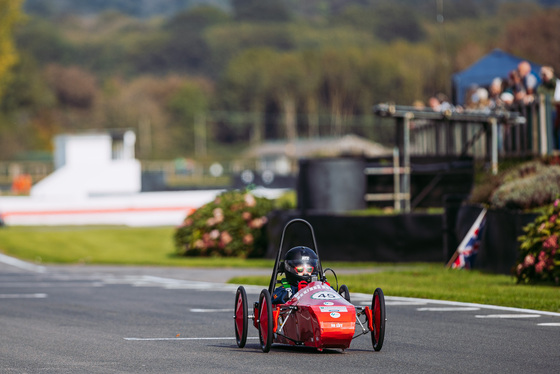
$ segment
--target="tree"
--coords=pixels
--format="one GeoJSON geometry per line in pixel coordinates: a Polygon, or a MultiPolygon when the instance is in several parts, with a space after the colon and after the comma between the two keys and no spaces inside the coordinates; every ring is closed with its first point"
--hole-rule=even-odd
{"type": "Polygon", "coordinates": [[[90,108],[93,106],[98,90],[96,79],[91,73],[76,66],[68,67],[64,67],[56,64],[52,64],[47,67],[46,71],[47,81],[56,95],[60,104],[64,106],[80,108],[90,108]]]}
{"type": "Polygon", "coordinates": [[[404,39],[410,41],[416,42],[421,40],[425,37],[425,33],[422,27],[420,17],[409,7],[393,3],[384,3],[375,7],[369,6],[349,6],[339,15],[334,18],[335,23],[351,26],[359,30],[366,31],[387,42],[397,39],[404,39]]]}
{"type": "Polygon", "coordinates": [[[22,0],[0,0],[0,98],[3,96],[7,83],[11,77],[11,69],[16,63],[18,59],[18,55],[14,44],[13,35],[13,29],[23,18],[21,11],[22,0]]]}
{"type": "Polygon", "coordinates": [[[504,42],[504,49],[516,54],[532,60],[538,63],[552,66],[557,74],[560,72],[560,45],[559,41],[560,33],[560,9],[550,9],[545,12],[540,12],[535,14],[530,17],[511,24],[507,29],[504,42]]]}
{"type": "Polygon", "coordinates": [[[298,137],[297,124],[297,117],[298,101],[301,97],[306,83],[305,77],[306,73],[303,61],[297,53],[283,53],[276,56],[268,70],[270,77],[270,83],[269,87],[271,94],[278,102],[284,114],[284,123],[286,136],[289,141],[293,141],[298,137]]]}
{"type": "Polygon", "coordinates": [[[209,107],[209,100],[211,88],[208,82],[201,80],[187,80],[169,100],[167,105],[171,112],[174,120],[178,125],[173,127],[172,132],[174,140],[181,150],[191,150],[190,154],[198,157],[202,157],[206,155],[206,138],[207,130],[204,118],[208,111],[209,107]]]}
{"type": "Polygon", "coordinates": [[[308,133],[308,137],[312,138],[320,135],[319,125],[320,123],[319,117],[320,103],[319,91],[321,80],[321,71],[318,69],[320,58],[318,51],[308,50],[300,52],[300,58],[304,65],[304,83],[301,88],[301,97],[307,117],[308,133]]]}
{"type": "Polygon", "coordinates": [[[232,5],[236,20],[241,21],[264,22],[282,22],[289,21],[291,15],[288,8],[283,0],[233,0],[232,5]]]}
{"type": "Polygon", "coordinates": [[[212,66],[208,63],[211,59],[211,51],[204,37],[204,33],[205,29],[214,25],[227,21],[230,17],[226,13],[217,8],[209,6],[199,6],[188,11],[179,13],[175,16],[166,24],[164,29],[169,32],[169,38],[166,42],[162,52],[168,62],[169,68],[178,71],[202,72],[209,73],[212,66]]]}
{"type": "Polygon", "coordinates": [[[251,49],[242,53],[237,57],[231,60],[226,69],[222,84],[227,101],[239,108],[250,112],[254,116],[252,125],[251,142],[258,143],[264,139],[264,131],[263,116],[265,109],[271,82],[268,70],[276,57],[276,53],[272,50],[268,49],[251,49]]]}
{"type": "Polygon", "coordinates": [[[358,49],[329,49],[322,52],[321,57],[320,68],[322,72],[322,85],[327,102],[327,106],[329,110],[331,119],[331,135],[336,136],[342,135],[344,124],[344,118],[349,115],[353,114],[354,106],[353,98],[359,85],[359,63],[360,53],[358,49]]]}

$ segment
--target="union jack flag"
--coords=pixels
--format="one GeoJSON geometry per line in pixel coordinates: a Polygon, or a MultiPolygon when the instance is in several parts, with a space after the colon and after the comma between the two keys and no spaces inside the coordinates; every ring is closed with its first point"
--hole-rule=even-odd
{"type": "Polygon", "coordinates": [[[465,237],[457,249],[455,258],[451,266],[454,269],[472,269],[474,261],[479,250],[480,244],[480,238],[486,222],[486,214],[487,210],[483,209],[465,237]]]}

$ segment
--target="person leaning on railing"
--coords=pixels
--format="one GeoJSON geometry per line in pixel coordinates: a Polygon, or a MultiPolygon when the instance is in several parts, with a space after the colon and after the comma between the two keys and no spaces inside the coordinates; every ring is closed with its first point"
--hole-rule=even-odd
{"type": "Polygon", "coordinates": [[[554,136],[555,148],[559,149],[560,147],[560,80],[554,75],[554,71],[552,67],[548,66],[543,66],[540,71],[540,74],[542,82],[537,89],[537,93],[545,95],[550,96],[552,102],[555,107],[555,112],[553,121],[554,125],[554,136]]]}

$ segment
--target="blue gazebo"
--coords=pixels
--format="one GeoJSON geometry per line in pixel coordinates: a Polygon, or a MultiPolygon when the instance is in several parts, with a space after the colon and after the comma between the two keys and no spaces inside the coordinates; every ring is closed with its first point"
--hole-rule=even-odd
{"type": "MultiPolygon", "coordinates": [[[[516,69],[518,64],[525,59],[507,53],[499,49],[495,49],[480,59],[475,63],[466,69],[453,75],[452,77],[453,91],[453,101],[455,104],[462,105],[465,103],[465,95],[467,91],[471,86],[476,85],[483,87],[488,87],[494,78],[498,77],[504,79],[506,79],[510,71],[516,69]]],[[[534,73],[538,78],[541,66],[533,63],[529,61],[531,65],[533,74],[534,73]]]]}

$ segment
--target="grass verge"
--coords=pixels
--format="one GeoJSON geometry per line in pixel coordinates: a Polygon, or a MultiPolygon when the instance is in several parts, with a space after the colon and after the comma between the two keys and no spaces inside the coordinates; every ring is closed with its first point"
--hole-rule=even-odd
{"type": "MultiPolygon", "coordinates": [[[[60,227],[0,227],[0,252],[25,260],[37,263],[137,265],[222,268],[227,267],[258,267],[271,268],[274,260],[258,259],[218,258],[188,258],[176,256],[173,241],[174,227],[139,228],[82,226],[60,227]]],[[[441,264],[408,264],[404,266],[391,264],[325,262],[323,267],[332,267],[337,271],[344,268],[360,267],[365,269],[363,274],[338,274],[339,284],[345,283],[352,292],[372,293],[375,287],[381,287],[388,296],[402,296],[470,302],[560,312],[560,287],[541,285],[517,285],[511,276],[488,274],[476,271],[458,271],[446,270],[441,264]],[[374,267],[377,272],[366,272],[374,267]]],[[[245,277],[232,279],[229,283],[268,285],[269,277],[245,277]]]]}
{"type": "MultiPolygon", "coordinates": [[[[438,264],[425,264],[415,266],[409,269],[394,271],[389,268],[374,273],[354,274],[338,274],[339,285],[345,283],[351,292],[372,293],[376,287],[381,287],[387,296],[400,296],[466,302],[532,309],[545,311],[560,312],[560,288],[550,285],[517,285],[513,277],[505,275],[488,274],[478,271],[453,270],[447,269],[438,264]]],[[[270,277],[238,277],[229,281],[235,284],[254,284],[267,286],[270,281],[270,277]]]]}
{"type": "Polygon", "coordinates": [[[274,261],[262,259],[253,259],[249,260],[234,258],[189,258],[176,255],[173,241],[174,227],[141,227],[143,228],[104,226],[55,226],[27,227],[15,226],[0,228],[0,252],[25,260],[37,263],[56,264],[88,264],[139,265],[197,267],[271,267],[274,261]]]}

